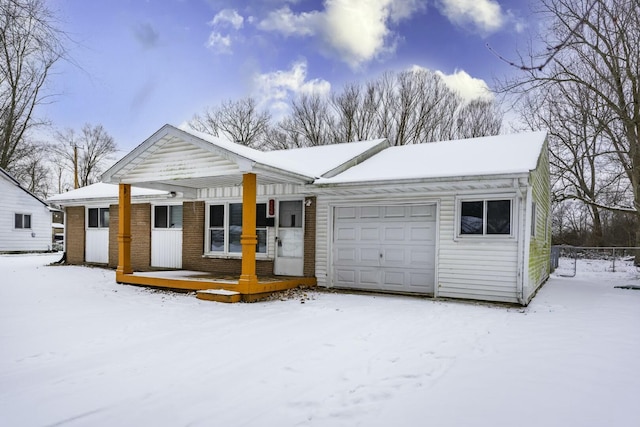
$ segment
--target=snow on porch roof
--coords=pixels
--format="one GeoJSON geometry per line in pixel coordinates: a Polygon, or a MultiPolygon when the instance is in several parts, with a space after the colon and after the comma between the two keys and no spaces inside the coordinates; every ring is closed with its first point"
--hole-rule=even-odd
{"type": "Polygon", "coordinates": [[[526,173],[535,169],[546,138],[546,132],[541,131],[516,134],[502,135],[459,140],[390,147],[373,156],[367,160],[331,178],[320,178],[314,183],[321,185],[424,179],[500,175],[526,173]]]}
{"type": "MultiPolygon", "coordinates": [[[[119,188],[117,184],[100,183],[96,183],[91,185],[72,190],[67,192],[58,194],[53,196],[48,199],[49,202],[67,202],[75,200],[108,199],[118,199],[119,195],[119,188]]],[[[132,197],[154,196],[161,196],[170,194],[166,191],[149,189],[136,187],[131,187],[131,193],[132,197]]]]}
{"type": "Polygon", "coordinates": [[[387,146],[384,139],[350,142],[310,147],[295,148],[267,151],[261,151],[201,132],[188,129],[180,129],[185,132],[249,159],[266,165],[312,178],[316,178],[330,173],[334,170],[348,163],[352,160],[372,150],[379,151],[375,148],[382,149],[387,146]]]}
{"type": "Polygon", "coordinates": [[[170,125],[165,125],[104,173],[102,177],[104,182],[117,183],[123,182],[148,187],[155,183],[159,184],[159,188],[167,189],[169,185],[198,188],[216,185],[227,185],[239,182],[243,174],[249,172],[258,174],[268,182],[289,182],[310,183],[320,175],[332,176],[374,154],[387,146],[387,142],[383,139],[326,146],[264,152],[204,133],[191,130],[180,129],[170,125]]]}

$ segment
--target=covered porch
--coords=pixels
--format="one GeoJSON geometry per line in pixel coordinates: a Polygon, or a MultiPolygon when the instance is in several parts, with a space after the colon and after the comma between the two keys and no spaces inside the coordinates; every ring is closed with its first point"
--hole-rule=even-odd
{"type": "Polygon", "coordinates": [[[258,151],[225,141],[203,139],[170,126],[165,126],[150,138],[135,149],[103,175],[103,181],[119,184],[118,217],[118,263],[116,271],[116,281],[120,283],[170,289],[196,291],[198,298],[225,302],[254,301],[271,293],[301,286],[315,286],[316,280],[315,275],[306,273],[295,276],[268,274],[262,269],[259,276],[257,272],[256,250],[258,243],[256,219],[258,183],[263,186],[278,185],[297,185],[301,187],[313,178],[262,162],[258,151]],[[211,261],[233,263],[238,266],[240,271],[200,271],[196,268],[160,271],[135,271],[132,267],[132,234],[131,185],[164,190],[180,194],[184,201],[202,203],[204,208],[204,200],[209,200],[212,189],[231,189],[241,196],[242,210],[241,234],[239,238],[241,252],[232,257],[205,253],[208,242],[201,245],[199,257],[203,262],[211,261]]]}

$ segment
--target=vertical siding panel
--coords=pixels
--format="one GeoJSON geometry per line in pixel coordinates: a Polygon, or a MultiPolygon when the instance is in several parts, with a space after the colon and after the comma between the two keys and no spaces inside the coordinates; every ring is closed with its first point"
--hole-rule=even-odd
{"type": "Polygon", "coordinates": [[[97,229],[88,229],[86,231],[85,262],[89,263],[102,263],[107,264],[109,260],[109,229],[105,228],[97,229]]]}
{"type": "Polygon", "coordinates": [[[178,268],[182,268],[182,229],[170,229],[166,230],[152,230],[151,235],[151,267],[178,268]]]}

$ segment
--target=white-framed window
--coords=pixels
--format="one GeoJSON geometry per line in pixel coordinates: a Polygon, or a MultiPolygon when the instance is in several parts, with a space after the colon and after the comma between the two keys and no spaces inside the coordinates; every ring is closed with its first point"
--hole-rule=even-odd
{"type": "Polygon", "coordinates": [[[158,205],[154,207],[154,217],[153,224],[155,229],[164,229],[168,228],[173,229],[177,229],[182,228],[183,214],[183,209],[182,205],[158,205]]]}
{"type": "Polygon", "coordinates": [[[88,217],[87,224],[88,228],[109,228],[109,208],[88,208],[88,217]]]}
{"type": "Polygon", "coordinates": [[[15,229],[30,229],[31,227],[31,214],[15,213],[14,218],[14,225],[15,229]]]}
{"type": "Polygon", "coordinates": [[[459,201],[459,212],[458,235],[463,236],[513,236],[513,199],[468,199],[459,201]]]}
{"type": "MultiPolygon", "coordinates": [[[[221,203],[208,205],[208,223],[206,240],[207,248],[207,253],[224,255],[227,254],[241,254],[242,248],[240,239],[242,232],[242,203],[221,203]]],[[[258,203],[256,206],[256,233],[258,242],[256,248],[257,254],[266,254],[267,250],[267,232],[268,220],[266,214],[266,203],[258,203]]]]}

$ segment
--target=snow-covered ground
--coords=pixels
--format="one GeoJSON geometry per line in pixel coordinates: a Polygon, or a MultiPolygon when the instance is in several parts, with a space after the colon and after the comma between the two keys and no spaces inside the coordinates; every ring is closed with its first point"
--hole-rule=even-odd
{"type": "Polygon", "coordinates": [[[48,266],[58,255],[0,256],[0,426],[463,426],[639,426],[640,418],[640,291],[617,289],[613,285],[638,283],[639,272],[626,262],[624,271],[607,272],[606,261],[579,265],[576,278],[552,277],[527,308],[396,296],[352,294],[310,291],[290,299],[247,304],[224,304],[198,300],[192,295],[161,292],[115,284],[113,271],[73,266],[48,266]]]}

